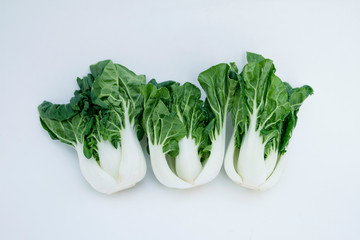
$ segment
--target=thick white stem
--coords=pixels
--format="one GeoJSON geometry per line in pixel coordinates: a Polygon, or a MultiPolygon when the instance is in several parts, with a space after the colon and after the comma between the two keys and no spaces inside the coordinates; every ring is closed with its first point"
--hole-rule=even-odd
{"type": "Polygon", "coordinates": [[[119,176],[119,172],[118,171],[121,159],[121,150],[119,145],[117,149],[112,145],[110,141],[105,141],[101,139],[102,140],[97,143],[99,159],[101,168],[106,172],[112,176],[115,180],[117,180],[119,176]]]}
{"type": "Polygon", "coordinates": [[[145,157],[136,133],[134,129],[131,125],[126,114],[125,117],[125,128],[122,129],[120,133],[121,135],[121,159],[119,167],[119,181],[129,182],[127,183],[132,186],[143,179],[146,173],[146,162],[145,157]]]}
{"type": "Polygon", "coordinates": [[[94,158],[88,159],[83,155],[83,145],[79,143],[76,147],[78,154],[81,171],[84,177],[95,190],[104,193],[109,194],[129,188],[133,186],[144,178],[146,171],[146,162],[139,142],[137,139],[135,131],[131,128],[122,129],[122,147],[117,149],[113,147],[109,141],[102,141],[98,143],[100,164],[100,167],[94,158]]]}
{"type": "Polygon", "coordinates": [[[266,172],[264,157],[264,150],[265,144],[262,143],[262,138],[258,129],[256,132],[256,110],[250,119],[250,125],[245,134],[241,144],[237,166],[237,171],[243,179],[243,186],[251,188],[258,188],[261,184],[265,183],[267,177],[266,172]]]}
{"type": "Polygon", "coordinates": [[[78,153],[81,172],[85,178],[93,188],[100,192],[109,194],[129,188],[135,185],[135,184],[143,179],[146,173],[146,162],[140,143],[137,138],[136,133],[129,121],[126,109],[125,112],[125,127],[120,131],[121,139],[121,147],[116,148],[108,141],[103,141],[98,142],[98,150],[100,165],[98,164],[94,158],[88,159],[83,155],[83,145],[79,144],[75,147],[78,153]]]}
{"type": "Polygon", "coordinates": [[[282,175],[284,169],[287,161],[285,156],[281,156],[273,172],[270,176],[265,183],[260,186],[260,190],[266,190],[270,188],[277,183],[282,175]]]}
{"type": "Polygon", "coordinates": [[[162,150],[162,146],[160,145],[153,145],[150,141],[149,143],[150,157],[152,168],[157,179],[164,185],[171,188],[175,188],[182,189],[191,188],[192,184],[189,183],[178,177],[170,168],[167,162],[165,155],[162,150]]]}
{"type": "Polygon", "coordinates": [[[205,184],[213,180],[219,173],[221,169],[224,158],[225,148],[225,142],[226,124],[224,123],[219,135],[218,135],[212,143],[211,153],[202,170],[199,176],[195,181],[194,185],[200,185],[205,184]]]}
{"type": "Polygon", "coordinates": [[[190,138],[185,137],[179,141],[179,150],[180,148],[179,154],[176,158],[175,165],[176,163],[176,174],[181,178],[187,182],[191,183],[195,182],[194,181],[199,175],[202,169],[202,165],[198,154],[198,147],[195,143],[195,140],[190,137],[190,138]]]}
{"type": "Polygon", "coordinates": [[[96,190],[102,193],[109,194],[116,192],[118,188],[117,189],[118,184],[116,180],[110,175],[101,168],[98,164],[94,158],[88,159],[84,156],[83,151],[83,146],[82,144],[78,144],[75,148],[78,154],[79,161],[80,167],[82,174],[89,184],[96,190]]]}
{"type": "Polygon", "coordinates": [[[277,162],[278,156],[278,152],[276,150],[272,150],[265,160],[266,174],[267,179],[272,173],[273,172],[277,162]]]}
{"type": "Polygon", "coordinates": [[[224,167],[225,171],[230,179],[236,183],[240,185],[243,181],[241,177],[237,172],[234,164],[235,160],[238,161],[239,154],[239,150],[235,145],[235,129],[230,140],[230,142],[227,149],[224,161],[224,167]]]}
{"type": "Polygon", "coordinates": [[[237,152],[238,151],[235,145],[235,131],[232,136],[225,156],[224,165],[225,170],[230,179],[232,179],[235,183],[240,184],[245,187],[257,190],[266,190],[270,188],[277,183],[281,176],[285,166],[286,160],[283,156],[277,164],[278,155],[278,151],[271,151],[265,161],[266,176],[268,179],[263,182],[259,185],[250,184],[242,180],[241,176],[236,172],[234,165],[234,161],[236,160],[238,161],[239,156],[237,152]]]}
{"type": "Polygon", "coordinates": [[[185,138],[179,142],[180,152],[175,160],[176,168],[176,174],[170,169],[161,145],[153,145],[150,141],[149,145],[151,164],[156,178],[164,185],[171,188],[175,188],[184,189],[208,183],[216,177],[220,171],[223,162],[225,149],[225,130],[226,128],[225,123],[219,134],[212,143],[211,153],[204,166],[201,165],[197,150],[194,140],[185,138]]]}

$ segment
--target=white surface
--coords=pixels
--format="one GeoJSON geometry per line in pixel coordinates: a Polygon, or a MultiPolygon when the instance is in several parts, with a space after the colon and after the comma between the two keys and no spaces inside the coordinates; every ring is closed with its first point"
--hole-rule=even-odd
{"type": "Polygon", "coordinates": [[[360,87],[359,70],[360,64],[359,3],[347,1],[243,1],[182,1],[177,3],[168,1],[115,1],[92,3],[85,1],[9,1],[1,1],[0,14],[0,54],[1,84],[0,105],[1,109],[0,132],[1,165],[0,172],[0,239],[235,239],[360,239],[360,188],[359,91],[360,87]],[[161,81],[169,79],[195,82],[199,72],[216,63],[234,61],[243,66],[246,51],[258,52],[274,60],[280,77],[295,86],[310,84],[316,93],[306,101],[300,111],[298,124],[288,150],[288,163],[280,183],[268,192],[255,192],[241,188],[228,179],[223,170],[212,183],[189,191],[167,189],[158,183],[150,168],[143,182],[130,190],[111,196],[102,195],[94,191],[81,176],[75,151],[61,143],[51,140],[38,121],[37,105],[46,100],[61,103],[67,102],[76,88],[76,77],[87,74],[89,65],[108,57],[139,73],[144,73],[161,81]]]}

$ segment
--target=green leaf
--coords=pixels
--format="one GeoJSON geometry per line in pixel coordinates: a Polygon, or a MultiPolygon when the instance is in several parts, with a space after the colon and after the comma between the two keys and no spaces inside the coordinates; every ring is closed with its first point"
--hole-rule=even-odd
{"type": "Polygon", "coordinates": [[[179,152],[178,141],[183,138],[186,134],[186,130],[183,124],[176,115],[170,113],[169,108],[169,97],[170,99],[169,90],[165,87],[157,88],[153,81],[140,89],[144,97],[144,111],[142,120],[142,124],[144,128],[148,134],[149,141],[153,144],[162,145],[164,154],[168,154],[174,158],[179,152]],[[166,105],[163,100],[168,104],[166,105]]]}
{"type": "Polygon", "coordinates": [[[83,143],[86,136],[89,133],[93,123],[92,119],[85,115],[79,111],[70,110],[69,104],[53,104],[49,102],[45,101],[38,107],[40,118],[40,122],[44,129],[48,132],[52,139],[60,141],[74,147],[79,143],[83,143]]]}
{"type": "Polygon", "coordinates": [[[148,82],[151,84],[155,86],[156,86],[157,89],[159,89],[163,87],[169,89],[172,85],[176,84],[174,85],[178,85],[180,84],[176,82],[171,80],[158,83],[157,82],[155,79],[152,79],[148,82]]]}
{"type": "Polygon", "coordinates": [[[205,92],[207,97],[206,101],[207,101],[214,115],[216,120],[216,124],[217,134],[219,134],[226,120],[226,116],[228,112],[232,106],[232,99],[238,84],[236,80],[231,78],[234,74],[233,66],[230,71],[230,65],[222,63],[217,65],[213,66],[199,74],[198,79],[201,86],[205,92]]]}
{"type": "Polygon", "coordinates": [[[43,101],[43,103],[38,106],[38,110],[41,117],[53,120],[61,121],[69,119],[73,117],[79,113],[79,111],[74,110],[70,103],[66,104],[53,104],[47,101],[43,101]]]}
{"type": "Polygon", "coordinates": [[[263,61],[264,60],[266,59],[262,56],[258,54],[250,52],[247,52],[247,59],[248,63],[258,63],[263,61]]]}
{"type": "Polygon", "coordinates": [[[285,86],[279,78],[274,75],[272,75],[270,79],[270,83],[268,88],[264,107],[262,112],[258,119],[260,126],[260,132],[263,137],[264,141],[270,143],[265,146],[265,155],[271,151],[271,149],[278,149],[281,133],[281,126],[285,118],[291,110],[290,105],[288,101],[288,95],[285,86]]]}
{"type": "Polygon", "coordinates": [[[279,149],[280,154],[284,154],[286,152],[286,148],[288,145],[293,131],[296,125],[297,121],[297,114],[301,105],[307,97],[313,94],[313,90],[310,86],[306,85],[303,86],[299,88],[293,88],[286,82],[284,82],[285,87],[289,97],[289,103],[291,107],[291,113],[284,119],[282,128],[280,144],[279,149]]]}
{"type": "Polygon", "coordinates": [[[246,98],[246,102],[249,114],[253,114],[255,110],[261,111],[264,106],[266,95],[268,85],[270,81],[270,78],[275,71],[275,69],[272,60],[266,59],[260,62],[251,62],[245,65],[241,74],[241,79],[244,83],[244,87],[246,98]]]}
{"type": "Polygon", "coordinates": [[[90,74],[86,75],[88,76],[82,78],[81,80],[81,78],[77,78],[77,82],[79,87],[82,92],[84,92],[89,93],[93,84],[94,80],[93,76],[90,74]]]}

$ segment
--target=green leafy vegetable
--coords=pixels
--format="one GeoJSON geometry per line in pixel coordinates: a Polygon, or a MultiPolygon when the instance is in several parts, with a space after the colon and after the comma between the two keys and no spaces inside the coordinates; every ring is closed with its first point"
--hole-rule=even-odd
{"type": "Polygon", "coordinates": [[[59,140],[73,147],[77,150],[82,173],[85,178],[97,191],[109,194],[118,191],[131,187],[141,180],[146,172],[146,162],[139,141],[144,135],[139,120],[143,110],[142,104],[143,100],[139,87],[145,84],[145,76],[136,74],[124,67],[109,60],[105,60],[89,67],[92,73],[82,79],[77,79],[80,90],[75,91],[75,95],[68,104],[52,104],[45,101],[39,106],[40,120],[43,127],[53,139],[59,140]]]}
{"type": "Polygon", "coordinates": [[[210,110],[201,99],[201,90],[191,83],[186,83],[180,86],[179,84],[173,81],[158,83],[152,79],[146,86],[142,87],[142,93],[144,97],[144,111],[142,120],[142,124],[147,133],[152,167],[156,176],[161,183],[169,187],[178,188],[188,188],[206,183],[212,180],[218,173],[217,169],[213,170],[213,159],[217,154],[212,151],[215,139],[215,128],[216,120],[210,110]]]}
{"type": "Polygon", "coordinates": [[[269,188],[277,181],[283,168],[284,164],[282,157],[286,151],[292,132],[295,127],[300,106],[307,97],[313,93],[312,87],[304,86],[300,88],[293,88],[287,83],[282,82],[275,74],[275,68],[272,61],[254,53],[248,53],[247,56],[248,63],[240,74],[233,76],[238,82],[238,87],[234,97],[232,109],[232,121],[234,128],[234,132],[225,157],[225,169],[230,178],[234,181],[247,187],[260,190],[269,188]]]}

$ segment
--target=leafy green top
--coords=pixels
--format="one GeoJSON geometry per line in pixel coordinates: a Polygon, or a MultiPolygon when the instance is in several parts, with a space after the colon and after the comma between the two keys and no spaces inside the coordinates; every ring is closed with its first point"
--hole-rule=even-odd
{"type": "Polygon", "coordinates": [[[98,160],[97,147],[97,142],[103,140],[109,140],[115,148],[121,145],[121,129],[128,127],[135,128],[139,139],[143,137],[143,131],[140,124],[140,119],[143,109],[142,104],[143,100],[140,91],[140,86],[145,84],[145,75],[137,75],[125,67],[118,64],[114,64],[111,60],[106,60],[90,66],[91,73],[82,79],[78,78],[77,80],[80,90],[75,91],[74,96],[68,104],[53,104],[45,101],[38,107],[40,115],[40,120],[42,125],[48,132],[53,139],[57,139],[74,147],[79,143],[84,145],[84,155],[89,158],[93,156],[98,160]]]}
{"type": "Polygon", "coordinates": [[[201,86],[205,92],[207,97],[205,101],[205,105],[209,107],[214,115],[216,124],[217,134],[220,134],[221,129],[223,128],[226,121],[226,115],[230,110],[232,106],[232,102],[235,91],[237,87],[237,81],[233,77],[233,71],[228,64],[222,63],[217,65],[213,66],[199,74],[198,80],[201,86]]]}
{"type": "MultiPolygon", "coordinates": [[[[100,109],[97,107],[93,107],[90,98],[89,90],[93,83],[93,77],[90,74],[82,79],[78,78],[77,80],[80,90],[75,91],[74,95],[68,104],[53,104],[47,101],[45,101],[37,107],[40,115],[40,121],[43,127],[49,134],[52,139],[60,141],[74,147],[79,143],[84,143],[93,126],[94,120],[92,116],[100,109]]],[[[84,148],[84,153],[89,157],[88,152],[84,148]]]]}

